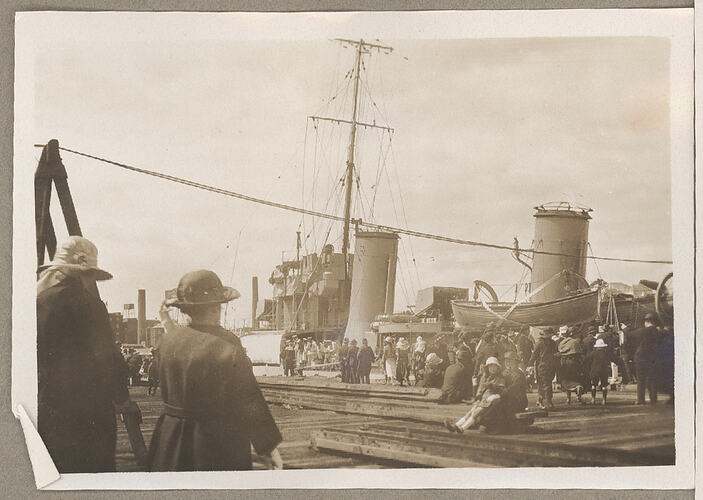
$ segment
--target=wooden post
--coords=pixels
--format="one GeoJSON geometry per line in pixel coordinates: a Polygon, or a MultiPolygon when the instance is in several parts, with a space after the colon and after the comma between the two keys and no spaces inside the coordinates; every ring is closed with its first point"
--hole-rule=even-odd
{"type": "Polygon", "coordinates": [[[49,209],[50,205],[52,189],[52,183],[56,188],[69,235],[83,236],[82,234],[67,180],[67,174],[59,154],[59,144],[56,139],[52,139],[44,146],[35,175],[35,215],[37,250],[37,266],[44,265],[45,248],[48,252],[49,259],[53,259],[56,248],[56,237],[49,209]]]}
{"type": "Polygon", "coordinates": [[[59,144],[56,139],[52,139],[47,145],[48,149],[48,158],[52,173],[52,177],[59,199],[69,235],[74,236],[82,236],[82,235],[75,208],[67,181],[67,174],[59,154],[59,144]]]}

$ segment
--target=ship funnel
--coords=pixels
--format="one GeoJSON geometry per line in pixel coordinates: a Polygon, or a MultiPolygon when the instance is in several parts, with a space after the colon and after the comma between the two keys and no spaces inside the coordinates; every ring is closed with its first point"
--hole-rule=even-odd
{"type": "Polygon", "coordinates": [[[397,233],[381,232],[357,232],[356,236],[349,311],[349,315],[345,335],[350,340],[354,339],[360,343],[375,317],[381,313],[393,313],[393,299],[395,292],[395,284],[398,238],[397,233]]]}
{"type": "Polygon", "coordinates": [[[549,252],[555,255],[534,253],[531,278],[531,291],[539,290],[531,297],[530,302],[545,302],[561,298],[589,286],[585,279],[587,255],[589,222],[591,209],[562,202],[542,205],[535,207],[535,234],[532,248],[536,251],[549,252]]]}

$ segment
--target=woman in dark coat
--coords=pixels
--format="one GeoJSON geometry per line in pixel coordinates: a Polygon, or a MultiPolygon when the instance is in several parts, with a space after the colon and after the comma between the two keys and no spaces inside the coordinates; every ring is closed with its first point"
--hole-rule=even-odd
{"type": "Polygon", "coordinates": [[[375,355],[372,349],[368,345],[367,339],[362,339],[362,346],[358,354],[358,372],[361,383],[370,384],[370,373],[372,365],[375,359],[375,355]]]}
{"type": "Polygon", "coordinates": [[[38,430],[59,472],[74,473],[110,472],[115,470],[116,422],[115,404],[125,404],[130,400],[126,385],[127,366],[115,343],[115,339],[104,303],[99,298],[95,280],[111,279],[111,275],[97,267],[97,250],[93,244],[82,237],[72,236],[59,247],[52,262],[42,268],[38,285],[37,308],[38,426],[38,430]]]}
{"type": "Polygon", "coordinates": [[[219,325],[221,304],[240,296],[236,290],[223,286],[215,273],[203,270],[186,274],[179,282],[176,300],[168,301],[164,305],[175,305],[192,318],[191,327],[178,327],[171,322],[166,311],[162,309],[162,320],[167,331],[161,340],[159,356],[161,391],[164,402],[164,411],[157,422],[150,448],[150,471],[206,471],[247,470],[252,468],[251,444],[268,468],[283,468],[277,447],[282,438],[255,379],[250,361],[237,337],[219,325]]]}
{"type": "Polygon", "coordinates": [[[402,387],[404,381],[409,381],[410,346],[407,340],[403,337],[401,337],[396,346],[396,354],[397,358],[396,371],[396,378],[402,387]]]}
{"type": "Polygon", "coordinates": [[[574,330],[570,328],[567,331],[567,336],[559,343],[558,348],[560,359],[560,382],[567,395],[567,404],[571,404],[571,393],[575,392],[579,402],[583,403],[582,396],[586,387],[584,368],[584,354],[583,347],[580,340],[574,336],[574,330]]]}
{"type": "Polygon", "coordinates": [[[616,361],[615,355],[611,348],[607,345],[603,339],[598,339],[595,343],[592,351],[586,355],[585,362],[586,369],[589,375],[591,388],[592,402],[595,405],[597,388],[600,384],[603,398],[602,405],[606,404],[609,383],[609,379],[611,372],[611,363],[616,361]]]}

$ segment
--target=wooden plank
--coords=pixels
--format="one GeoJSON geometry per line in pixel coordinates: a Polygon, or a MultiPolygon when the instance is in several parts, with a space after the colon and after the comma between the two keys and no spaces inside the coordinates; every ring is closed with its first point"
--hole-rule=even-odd
{"type": "Polygon", "coordinates": [[[441,434],[439,430],[435,431],[419,428],[396,427],[389,424],[380,424],[369,430],[367,435],[374,438],[379,437],[394,436],[398,439],[405,439],[409,436],[430,441],[445,443],[449,446],[465,446],[487,450],[491,450],[496,453],[507,452],[531,454],[545,458],[556,458],[566,463],[572,461],[593,465],[667,465],[671,463],[671,457],[637,451],[637,452],[621,449],[586,446],[575,446],[561,443],[529,441],[515,439],[511,436],[486,435],[476,431],[468,431],[461,435],[441,434]]]}
{"type": "Polygon", "coordinates": [[[358,455],[367,456],[389,460],[431,467],[479,467],[483,465],[465,460],[460,460],[417,453],[388,449],[366,444],[349,443],[315,436],[313,442],[313,446],[317,449],[329,449],[358,455]]]}

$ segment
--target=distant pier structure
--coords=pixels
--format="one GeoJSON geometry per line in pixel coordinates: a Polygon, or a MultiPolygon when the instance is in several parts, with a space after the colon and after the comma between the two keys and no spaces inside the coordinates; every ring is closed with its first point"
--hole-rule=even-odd
{"type": "Polygon", "coordinates": [[[531,302],[547,302],[567,296],[578,290],[588,286],[585,278],[588,246],[588,234],[591,208],[579,206],[564,202],[555,202],[535,207],[535,233],[532,247],[535,251],[532,264],[531,279],[531,291],[541,289],[530,298],[531,302]]]}

